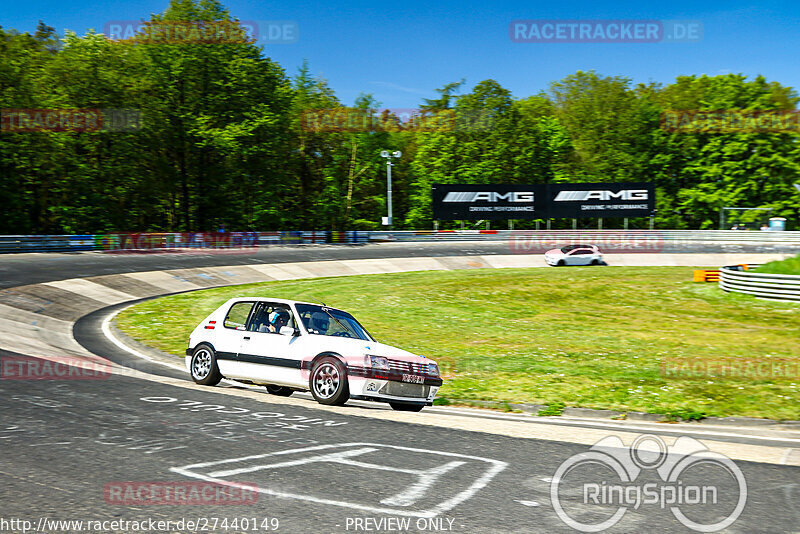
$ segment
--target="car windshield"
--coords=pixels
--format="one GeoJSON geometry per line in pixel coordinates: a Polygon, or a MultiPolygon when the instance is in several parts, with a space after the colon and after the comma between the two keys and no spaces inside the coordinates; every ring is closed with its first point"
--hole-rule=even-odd
{"type": "Polygon", "coordinates": [[[353,316],[343,311],[328,307],[310,304],[297,304],[296,306],[300,319],[308,332],[312,334],[359,339],[367,341],[375,341],[353,316]]]}

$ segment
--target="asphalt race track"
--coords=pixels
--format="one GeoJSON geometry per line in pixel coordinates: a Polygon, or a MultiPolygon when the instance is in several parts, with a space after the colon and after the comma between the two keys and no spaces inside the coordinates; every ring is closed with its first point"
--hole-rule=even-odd
{"type": "MultiPolygon", "coordinates": [[[[4,453],[1,458],[3,517],[23,518],[37,524],[42,516],[51,520],[206,520],[229,518],[279,519],[281,532],[356,532],[354,519],[411,518],[416,530],[425,531],[437,526],[426,522],[425,511],[440,508],[444,526],[456,532],[541,532],[570,531],[549,506],[550,479],[556,466],[587,447],[547,441],[526,440],[340,415],[331,417],[309,407],[282,406],[268,397],[255,401],[227,396],[212,388],[196,390],[115,375],[106,379],[61,381],[9,381],[4,383],[0,407],[5,415],[0,435],[4,453]],[[200,475],[223,472],[215,476],[235,482],[252,483],[271,493],[259,493],[255,501],[231,505],[221,498],[204,505],[126,505],[114,503],[114,494],[104,496],[104,488],[134,482],[183,483],[196,480],[174,470],[208,463],[188,470],[200,475]],[[455,461],[458,465],[441,475],[434,487],[402,501],[419,476],[411,472],[435,469],[455,461]],[[492,468],[503,468],[466,500],[450,508],[444,503],[473,487],[492,468]],[[357,451],[360,464],[341,464],[319,457],[331,451],[357,451]],[[252,468],[242,474],[224,475],[232,469],[252,468]],[[290,455],[266,456],[280,451],[293,451],[290,455]],[[248,457],[254,457],[226,464],[215,463],[248,457]],[[282,460],[287,465],[264,469],[282,460]],[[285,458],[308,461],[290,463],[285,458]]],[[[748,505],[730,532],[793,532],[798,526],[798,468],[738,462],[747,481],[748,505]]],[[[614,531],[687,531],[669,512],[654,505],[628,511],[614,531]]],[[[585,508],[578,493],[561,498],[564,508],[585,508]]],[[[729,477],[705,478],[704,484],[718,484],[721,491],[731,486],[729,477]]]]}
{"type": "MultiPolygon", "coordinates": [[[[127,373],[73,369],[60,380],[0,380],[0,503],[0,532],[277,532],[317,533],[350,532],[575,532],[563,519],[593,524],[621,515],[608,532],[690,532],[689,521],[712,525],[732,515],[743,494],[734,472],[739,469],[746,483],[745,507],[724,532],[800,532],[800,467],[737,460],[733,471],[713,460],[685,470],[680,482],[669,483],[651,466],[690,454],[646,455],[633,460],[640,470],[624,482],[585,445],[549,439],[518,438],[489,430],[477,431],[414,423],[415,413],[397,421],[369,416],[386,409],[362,403],[326,410],[304,398],[283,399],[240,387],[204,387],[193,384],[184,373],[136,359],[100,336],[98,324],[107,311],[101,310],[77,322],[74,335],[82,346],[114,363],[137,369],[127,373]],[[671,500],[663,493],[652,503],[636,489],[665,487],[686,501],[671,500]],[[558,467],[571,459],[578,467],[562,475],[555,497],[551,492],[558,467]],[[53,521],[84,521],[80,524],[57,524],[53,521]]],[[[406,246],[264,248],[254,256],[101,256],[96,254],[11,256],[0,258],[2,287],[110,273],[218,265],[326,259],[508,253],[505,247],[487,243],[449,243],[406,246]]],[[[54,361],[0,350],[2,360],[52,367],[54,361]]]]}
{"type": "MultiPolygon", "coordinates": [[[[144,271],[234,265],[330,260],[484,255],[511,254],[515,252],[506,240],[386,243],[363,245],[326,245],[267,246],[252,250],[205,252],[131,254],[93,253],[60,253],[0,254],[0,289],[69,278],[96,276],[144,271]]],[[[796,245],[744,243],[675,243],[665,242],[661,253],[670,255],[689,253],[701,254],[778,253],[799,253],[796,245]]],[[[640,254],[627,254],[634,257],[640,254]]]]}
{"type": "Polygon", "coordinates": [[[16,286],[70,278],[145,271],[217,266],[347,259],[367,259],[397,257],[414,257],[495,254],[510,254],[509,245],[503,241],[478,242],[408,243],[401,244],[265,246],[254,250],[209,251],[177,253],[120,254],[106,253],[52,253],[0,255],[0,288],[16,286]]]}

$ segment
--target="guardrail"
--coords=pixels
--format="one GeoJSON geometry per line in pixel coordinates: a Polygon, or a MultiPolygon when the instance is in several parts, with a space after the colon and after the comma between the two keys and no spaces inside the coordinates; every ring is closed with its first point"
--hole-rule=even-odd
{"type": "Polygon", "coordinates": [[[416,241],[439,240],[498,240],[521,239],[528,237],[550,237],[565,241],[573,240],[600,241],[609,237],[668,241],[673,242],[754,243],[788,243],[800,245],[800,231],[746,231],[724,230],[629,230],[617,229],[595,230],[588,229],[584,230],[468,230],[412,231],[369,231],[370,241],[398,241],[409,240],[416,241]]]}
{"type": "Polygon", "coordinates": [[[773,251],[800,252],[800,232],[693,230],[610,230],[466,230],[414,231],[307,231],[184,233],[122,233],[71,235],[20,235],[0,236],[0,252],[39,252],[94,251],[122,252],[126,251],[249,248],[268,245],[315,244],[360,244],[373,242],[507,241],[511,253],[534,253],[571,243],[590,243],[598,245],[605,252],[658,252],[703,251],[704,244],[722,245],[732,252],[737,247],[761,247],[773,251]]]}
{"type": "Polygon", "coordinates": [[[0,237],[0,253],[21,252],[63,252],[87,250],[94,250],[94,244],[92,240],[94,236],[90,235],[6,235],[0,237]]]}
{"type": "Polygon", "coordinates": [[[735,292],[747,294],[766,299],[796,301],[800,302],[800,275],[789,275],[762,273],[755,271],[742,271],[739,266],[727,266],[720,269],[719,287],[727,292],[735,292]]]}
{"type": "Polygon", "coordinates": [[[12,235],[0,236],[0,253],[47,252],[103,251],[107,252],[207,250],[244,249],[268,245],[316,244],[325,243],[361,244],[369,242],[369,233],[361,231],[332,232],[328,231],[277,231],[273,232],[155,233],[125,233],[70,235],[12,235]]]}

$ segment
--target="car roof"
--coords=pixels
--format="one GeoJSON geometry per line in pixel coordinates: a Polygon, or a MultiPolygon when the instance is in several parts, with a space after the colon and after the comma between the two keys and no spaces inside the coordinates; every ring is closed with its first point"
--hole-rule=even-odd
{"type": "Polygon", "coordinates": [[[591,244],[569,244],[559,248],[562,248],[560,249],[567,248],[577,249],[580,248],[598,248],[597,245],[591,244]]]}
{"type": "MultiPolygon", "coordinates": [[[[259,296],[246,296],[242,297],[238,297],[230,299],[225,304],[242,301],[254,301],[261,302],[265,301],[286,304],[290,305],[297,304],[306,304],[319,306],[323,304],[316,302],[318,303],[284,299],[259,296]]],[[[339,309],[337,307],[325,305],[325,307],[333,309],[339,309]]]]}

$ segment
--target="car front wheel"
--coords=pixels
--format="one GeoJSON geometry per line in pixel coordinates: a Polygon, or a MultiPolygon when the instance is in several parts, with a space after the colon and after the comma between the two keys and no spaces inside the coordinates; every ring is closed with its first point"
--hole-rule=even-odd
{"type": "Polygon", "coordinates": [[[346,403],[349,398],[349,386],[345,367],[339,359],[329,356],[321,359],[314,366],[309,379],[309,384],[312,395],[319,403],[326,405],[342,405],[346,403]]]}
{"type": "Polygon", "coordinates": [[[565,266],[565,261],[563,260],[558,260],[557,264],[555,265],[560,266],[565,266]]]}
{"type": "Polygon", "coordinates": [[[218,367],[214,350],[206,345],[200,345],[194,350],[190,364],[191,375],[194,382],[198,384],[212,386],[218,384],[222,377],[218,367]]]}

